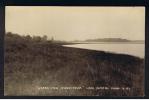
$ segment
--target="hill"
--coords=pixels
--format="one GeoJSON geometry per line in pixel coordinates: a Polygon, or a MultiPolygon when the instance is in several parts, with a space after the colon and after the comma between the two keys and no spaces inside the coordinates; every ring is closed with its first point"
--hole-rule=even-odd
{"type": "Polygon", "coordinates": [[[142,40],[131,40],[119,38],[100,38],[96,39],[88,39],[83,42],[126,42],[139,43],[144,43],[146,41],[142,40]]]}
{"type": "Polygon", "coordinates": [[[139,58],[127,55],[119,54],[114,54],[106,52],[101,51],[89,50],[73,48],[64,47],[60,44],[53,41],[39,39],[28,36],[20,36],[16,34],[5,34],[5,50],[4,83],[5,95],[10,96],[34,96],[32,95],[39,96],[82,96],[139,96],[143,96],[144,92],[143,81],[144,83],[144,60],[139,58]],[[98,88],[105,87],[109,89],[89,89],[92,87],[98,88]],[[82,89],[69,89],[68,87],[72,88],[73,87],[78,87],[82,89]],[[115,89],[111,89],[112,88],[119,87],[119,90],[115,89]],[[62,89],[62,87],[67,87],[67,89],[62,89]],[[57,87],[60,89],[52,89],[57,87]]]}
{"type": "Polygon", "coordinates": [[[88,39],[84,41],[89,42],[130,42],[130,40],[118,38],[100,38],[102,39],[98,38],[100,39],[88,39]]]}

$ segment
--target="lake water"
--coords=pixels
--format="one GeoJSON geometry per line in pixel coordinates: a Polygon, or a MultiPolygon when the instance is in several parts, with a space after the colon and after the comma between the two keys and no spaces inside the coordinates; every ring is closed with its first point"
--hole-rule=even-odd
{"type": "Polygon", "coordinates": [[[127,54],[135,56],[142,58],[144,58],[145,52],[145,47],[144,43],[137,44],[135,43],[98,43],[94,44],[80,44],[66,45],[62,45],[66,47],[71,47],[80,48],[92,50],[105,51],[110,52],[123,54],[127,54]]]}

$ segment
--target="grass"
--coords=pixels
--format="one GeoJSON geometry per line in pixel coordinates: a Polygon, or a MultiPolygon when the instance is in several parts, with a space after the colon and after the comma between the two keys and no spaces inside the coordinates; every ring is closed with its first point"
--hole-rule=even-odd
{"type": "Polygon", "coordinates": [[[120,54],[114,54],[106,52],[101,51],[89,50],[74,48],[64,47],[56,43],[51,42],[47,41],[35,41],[32,39],[27,40],[26,37],[12,35],[10,36],[6,34],[5,39],[5,55],[4,78],[4,83],[5,95],[10,96],[144,96],[144,60],[133,56],[120,54]],[[118,89],[120,90],[102,89],[97,90],[95,89],[85,89],[88,87],[109,87],[107,88],[116,87],[125,88],[129,87],[131,90],[126,90],[118,89]],[[39,87],[45,88],[49,87],[60,87],[58,88],[67,87],[81,87],[81,89],[39,89],[39,87]]]}

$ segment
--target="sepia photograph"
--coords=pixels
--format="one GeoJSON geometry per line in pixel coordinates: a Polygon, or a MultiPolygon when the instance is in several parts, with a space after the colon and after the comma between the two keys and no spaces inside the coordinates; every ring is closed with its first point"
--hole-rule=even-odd
{"type": "Polygon", "coordinates": [[[5,6],[5,26],[4,49],[4,96],[139,96],[143,97],[145,89],[144,88],[145,70],[144,72],[145,64],[145,7],[141,6],[129,6],[125,7],[117,6],[5,6]]]}

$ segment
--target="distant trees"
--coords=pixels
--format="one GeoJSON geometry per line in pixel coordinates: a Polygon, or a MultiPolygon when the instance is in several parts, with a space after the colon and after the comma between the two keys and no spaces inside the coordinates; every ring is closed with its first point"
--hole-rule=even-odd
{"type": "Polygon", "coordinates": [[[47,36],[48,35],[43,35],[42,37],[40,36],[31,36],[29,35],[21,36],[17,34],[15,34],[11,32],[7,32],[5,35],[5,39],[11,40],[10,39],[17,41],[19,42],[21,38],[21,41],[32,42],[45,42],[50,41],[51,42],[55,39],[52,37],[49,41],[47,36]],[[7,38],[11,38],[9,39],[7,38]]]}
{"type": "Polygon", "coordinates": [[[12,37],[17,38],[21,36],[19,35],[11,32],[7,32],[6,35],[8,37],[12,37]]]}
{"type": "Polygon", "coordinates": [[[45,34],[42,38],[42,41],[47,41],[47,36],[45,34]]]}
{"type": "Polygon", "coordinates": [[[7,32],[6,35],[10,37],[13,36],[12,32],[7,32]]]}
{"type": "Polygon", "coordinates": [[[45,34],[43,37],[37,36],[33,36],[33,40],[37,42],[43,42],[47,41],[47,36],[45,34]]]}
{"type": "Polygon", "coordinates": [[[17,41],[15,42],[20,41],[21,37],[20,35],[12,33],[13,32],[7,32],[5,35],[5,39],[9,40],[10,41],[15,41],[13,40],[17,41]]]}
{"type": "Polygon", "coordinates": [[[24,37],[28,40],[31,40],[33,38],[29,35],[28,35],[24,37]]]}
{"type": "Polygon", "coordinates": [[[37,42],[41,42],[41,37],[39,36],[33,36],[33,41],[37,42]]]}

